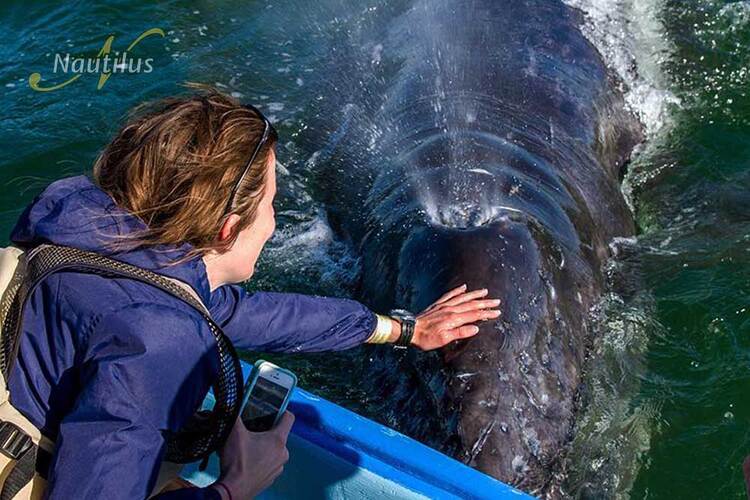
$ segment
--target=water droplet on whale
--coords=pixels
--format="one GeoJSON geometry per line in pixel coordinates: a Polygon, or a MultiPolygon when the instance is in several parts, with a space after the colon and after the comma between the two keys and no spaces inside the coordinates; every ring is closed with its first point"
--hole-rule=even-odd
{"type": "Polygon", "coordinates": [[[518,474],[524,473],[528,468],[525,460],[520,455],[516,455],[513,459],[511,464],[514,472],[518,474]]]}

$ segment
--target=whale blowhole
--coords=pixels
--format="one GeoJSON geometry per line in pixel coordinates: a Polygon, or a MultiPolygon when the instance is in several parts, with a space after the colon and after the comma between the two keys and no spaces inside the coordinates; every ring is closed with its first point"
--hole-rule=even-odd
{"type": "Polygon", "coordinates": [[[440,226],[453,229],[470,229],[489,225],[505,216],[523,213],[519,210],[512,207],[501,205],[479,204],[467,201],[442,205],[439,207],[428,205],[425,210],[431,224],[436,226],[440,226]]]}

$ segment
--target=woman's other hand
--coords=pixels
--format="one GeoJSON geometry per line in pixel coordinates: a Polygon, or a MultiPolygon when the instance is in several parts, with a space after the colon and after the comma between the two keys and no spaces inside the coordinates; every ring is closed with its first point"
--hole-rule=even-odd
{"type": "MultiPolygon", "coordinates": [[[[247,430],[242,421],[238,418],[234,425],[225,445],[220,453],[221,475],[219,480],[231,493],[233,499],[253,498],[270,486],[283,471],[284,466],[288,460],[289,454],[286,446],[288,435],[294,422],[294,415],[287,410],[282,417],[276,427],[266,432],[251,432],[247,430]]],[[[220,486],[213,486],[224,498],[225,493],[220,486]]]]}
{"type": "Polygon", "coordinates": [[[488,290],[484,289],[468,291],[465,284],[446,293],[416,317],[415,331],[411,344],[423,350],[430,350],[442,347],[455,340],[471,337],[477,334],[480,329],[474,323],[481,321],[495,319],[500,316],[500,312],[497,308],[501,300],[487,298],[488,290]]]}

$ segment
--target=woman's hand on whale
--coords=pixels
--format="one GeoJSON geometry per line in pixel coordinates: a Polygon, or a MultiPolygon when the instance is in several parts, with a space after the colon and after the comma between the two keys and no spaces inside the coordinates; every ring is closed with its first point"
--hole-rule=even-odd
{"type": "MultiPolygon", "coordinates": [[[[500,300],[487,298],[488,290],[484,289],[468,291],[465,284],[446,293],[416,317],[415,331],[411,344],[423,350],[430,350],[442,347],[456,340],[471,337],[477,334],[479,330],[475,323],[486,320],[497,319],[500,315],[500,310],[496,308],[500,304],[500,300]]],[[[400,336],[400,323],[395,329],[400,336]]]]}

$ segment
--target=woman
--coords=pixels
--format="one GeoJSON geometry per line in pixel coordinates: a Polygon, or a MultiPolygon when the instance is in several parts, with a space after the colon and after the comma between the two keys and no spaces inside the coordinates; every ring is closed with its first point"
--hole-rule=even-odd
{"type": "MultiPolygon", "coordinates": [[[[236,284],[251,278],[261,249],[274,231],[275,157],[276,132],[258,111],[210,89],[203,89],[195,96],[165,100],[133,117],[99,156],[94,168],[94,183],[82,176],[55,181],[26,208],[11,235],[14,244],[26,248],[49,242],[101,253],[181,280],[193,287],[236,348],[270,352],[342,350],[370,342],[395,342],[401,335],[401,322],[376,314],[353,300],[273,293],[248,293],[236,284]]],[[[63,271],[49,276],[29,298],[17,360],[7,380],[12,404],[57,445],[47,478],[50,498],[145,498],[151,493],[164,451],[163,431],[178,431],[200,404],[216,374],[213,336],[199,314],[181,301],[161,291],[132,280],[63,271]]],[[[157,498],[244,498],[258,494],[280,474],[288,455],[284,444],[294,418],[288,413],[276,428],[266,433],[249,433],[238,420],[221,453],[221,483],[204,489],[184,489],[161,494],[157,498]]],[[[420,349],[433,349],[478,332],[474,322],[498,317],[497,301],[485,299],[486,291],[467,292],[464,286],[448,293],[418,316],[411,343],[420,349]]]]}

